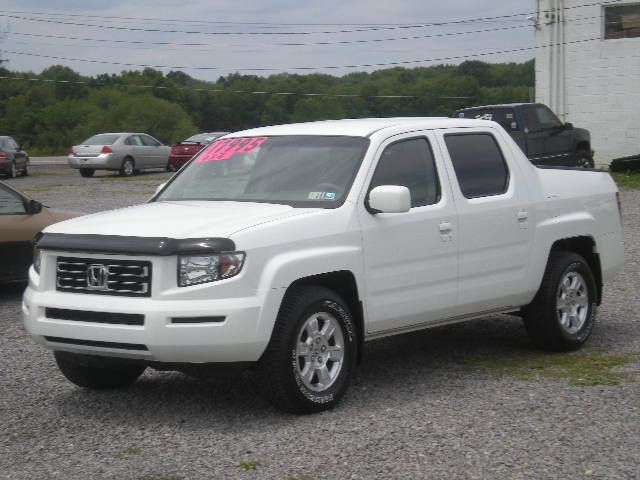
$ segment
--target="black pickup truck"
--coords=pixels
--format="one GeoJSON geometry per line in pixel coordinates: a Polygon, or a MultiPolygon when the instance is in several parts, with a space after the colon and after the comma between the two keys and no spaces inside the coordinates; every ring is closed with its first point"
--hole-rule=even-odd
{"type": "Polygon", "coordinates": [[[551,165],[593,168],[594,164],[589,131],[579,128],[574,128],[571,123],[562,123],[554,113],[546,106],[542,104],[522,103],[518,104],[493,105],[467,108],[455,111],[452,117],[459,118],[485,119],[494,121],[501,125],[513,138],[534,165],[551,165]]]}

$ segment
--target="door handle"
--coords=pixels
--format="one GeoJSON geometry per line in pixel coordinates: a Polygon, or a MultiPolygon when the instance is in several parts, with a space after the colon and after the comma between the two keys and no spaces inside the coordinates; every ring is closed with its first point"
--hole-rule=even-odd
{"type": "Polygon", "coordinates": [[[528,219],[528,212],[525,210],[520,210],[517,215],[517,220],[522,223],[527,221],[528,219]]]}
{"type": "Polygon", "coordinates": [[[439,229],[441,233],[449,233],[451,232],[453,227],[452,226],[451,222],[444,221],[439,224],[439,229]]]}

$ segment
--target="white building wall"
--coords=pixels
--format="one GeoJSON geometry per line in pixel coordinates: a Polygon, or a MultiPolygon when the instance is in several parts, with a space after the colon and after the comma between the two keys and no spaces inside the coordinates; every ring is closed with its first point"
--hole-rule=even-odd
{"type": "Polygon", "coordinates": [[[604,39],[604,5],[640,4],[640,1],[601,2],[592,6],[581,6],[590,3],[583,0],[537,0],[538,11],[536,41],[536,101],[550,106],[563,121],[572,122],[575,126],[588,129],[591,133],[596,163],[609,163],[612,159],[632,155],[640,154],[640,38],[614,39],[604,39]]]}

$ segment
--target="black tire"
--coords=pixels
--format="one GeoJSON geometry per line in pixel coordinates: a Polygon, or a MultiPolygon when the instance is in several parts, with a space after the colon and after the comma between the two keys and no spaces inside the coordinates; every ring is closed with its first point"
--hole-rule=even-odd
{"type": "Polygon", "coordinates": [[[177,168],[169,161],[166,166],[166,171],[169,172],[173,172],[177,171],[177,168]]]}
{"type": "Polygon", "coordinates": [[[579,349],[591,335],[595,321],[596,311],[597,288],[593,274],[588,264],[582,256],[569,252],[551,252],[540,288],[531,304],[523,309],[525,327],[534,344],[541,349],[552,351],[569,351],[579,349]],[[576,291],[567,293],[566,281],[573,285],[583,285],[576,291]],[[566,310],[575,308],[575,317],[566,314],[566,310]]]}
{"type": "Polygon", "coordinates": [[[594,168],[594,161],[589,151],[584,149],[578,149],[574,157],[575,165],[576,167],[585,168],[594,168]]]}
{"type": "Polygon", "coordinates": [[[85,356],[73,354],[74,353],[56,351],[54,353],[55,359],[59,369],[68,380],[80,387],[91,389],[105,390],[126,387],[134,383],[142,374],[146,368],[144,365],[130,364],[112,364],[100,359],[92,361],[85,356]]]}
{"type": "Polygon", "coordinates": [[[313,286],[306,286],[293,289],[286,295],[275,323],[270,342],[258,365],[258,373],[263,393],[274,406],[282,410],[293,413],[315,413],[333,408],[341,399],[348,387],[356,361],[357,347],[356,328],[346,303],[339,295],[329,289],[313,286]],[[319,337],[325,325],[338,327],[335,334],[325,344],[321,344],[317,337],[307,335],[308,329],[303,329],[312,318],[316,318],[319,337]],[[320,378],[317,373],[312,373],[309,379],[303,379],[300,370],[308,367],[308,371],[322,368],[334,376],[325,389],[320,383],[320,378]],[[301,338],[309,342],[309,356],[299,356],[296,346],[302,345],[301,338]],[[330,350],[339,348],[339,343],[343,343],[341,363],[333,362],[330,350]]]}
{"type": "Polygon", "coordinates": [[[93,169],[86,168],[82,168],[79,170],[82,177],[88,178],[93,176],[95,172],[95,170],[93,169]]]}
{"type": "Polygon", "coordinates": [[[26,161],[25,159],[25,164],[22,171],[22,176],[29,176],[30,172],[30,163],[28,159],[26,161]]]}
{"type": "Polygon", "coordinates": [[[11,167],[8,173],[8,176],[11,178],[16,178],[17,176],[17,168],[14,160],[11,165],[11,167]]]}
{"type": "Polygon", "coordinates": [[[134,161],[131,157],[127,157],[125,159],[124,157],[119,173],[123,176],[127,176],[125,177],[132,176],[135,172],[135,166],[134,161]]]}

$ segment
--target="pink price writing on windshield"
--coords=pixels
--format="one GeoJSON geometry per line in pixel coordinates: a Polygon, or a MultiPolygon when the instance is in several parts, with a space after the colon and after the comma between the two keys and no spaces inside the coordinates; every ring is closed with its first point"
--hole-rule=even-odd
{"type": "Polygon", "coordinates": [[[196,160],[196,163],[202,163],[212,161],[218,161],[229,160],[233,155],[237,154],[254,153],[269,137],[241,137],[236,138],[216,140],[200,154],[196,160]]]}

